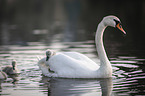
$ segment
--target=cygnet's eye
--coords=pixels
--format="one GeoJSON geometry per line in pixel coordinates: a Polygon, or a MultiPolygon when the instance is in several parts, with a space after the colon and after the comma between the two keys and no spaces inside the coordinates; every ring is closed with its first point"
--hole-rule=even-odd
{"type": "Polygon", "coordinates": [[[51,52],[49,52],[48,55],[51,55],[51,52]]]}

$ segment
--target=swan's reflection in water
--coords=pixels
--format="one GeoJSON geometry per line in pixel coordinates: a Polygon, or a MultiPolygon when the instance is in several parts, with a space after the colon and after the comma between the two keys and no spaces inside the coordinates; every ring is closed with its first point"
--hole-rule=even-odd
{"type": "Polygon", "coordinates": [[[43,87],[48,87],[48,96],[69,96],[73,95],[78,96],[82,95],[83,96],[111,96],[113,87],[111,86],[113,86],[112,82],[112,78],[98,79],[70,79],[54,78],[42,77],[42,80],[39,82],[43,83],[43,87]]]}

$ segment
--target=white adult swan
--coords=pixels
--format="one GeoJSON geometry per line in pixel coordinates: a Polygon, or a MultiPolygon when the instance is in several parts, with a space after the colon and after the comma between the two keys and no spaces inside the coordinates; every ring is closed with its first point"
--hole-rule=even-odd
{"type": "Polygon", "coordinates": [[[103,44],[103,35],[104,31],[107,26],[116,27],[121,30],[125,35],[126,33],[123,29],[121,25],[120,19],[115,16],[107,16],[103,18],[103,19],[99,24],[97,29],[95,41],[96,41],[96,45],[98,53],[98,55],[100,59],[98,59],[99,63],[100,64],[97,64],[93,61],[84,55],[77,52],[66,52],[58,53],[54,54],[54,51],[48,50],[46,51],[46,55],[47,57],[40,60],[38,63],[39,66],[42,71],[42,72],[45,76],[54,77],[72,78],[107,78],[112,77],[112,67],[107,57],[103,44]]]}

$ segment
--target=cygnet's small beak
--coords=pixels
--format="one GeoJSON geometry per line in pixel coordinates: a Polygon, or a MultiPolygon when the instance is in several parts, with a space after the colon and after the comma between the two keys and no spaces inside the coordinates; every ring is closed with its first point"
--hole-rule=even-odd
{"type": "Polygon", "coordinates": [[[49,57],[50,56],[46,56],[46,61],[48,61],[49,57]]]}
{"type": "Polygon", "coordinates": [[[15,70],[15,66],[13,66],[13,70],[15,70]]]}
{"type": "Polygon", "coordinates": [[[123,26],[119,23],[115,26],[120,30],[125,34],[126,34],[126,33],[122,27],[123,26]]]}

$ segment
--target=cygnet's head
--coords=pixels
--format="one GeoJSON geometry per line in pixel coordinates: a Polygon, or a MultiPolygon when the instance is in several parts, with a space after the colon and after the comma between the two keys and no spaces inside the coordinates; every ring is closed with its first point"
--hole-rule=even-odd
{"type": "Polygon", "coordinates": [[[16,60],[13,60],[12,62],[12,66],[16,66],[16,60]]]}
{"type": "Polygon", "coordinates": [[[110,15],[112,16],[107,16],[103,18],[102,22],[103,22],[105,26],[109,26],[118,28],[120,30],[125,34],[127,33],[123,30],[120,19],[115,16],[110,15]]]}
{"type": "Polygon", "coordinates": [[[46,61],[48,61],[48,59],[52,56],[56,54],[53,50],[48,49],[47,51],[46,49],[46,61]]]}
{"type": "Polygon", "coordinates": [[[17,65],[16,64],[16,60],[13,60],[12,63],[13,70],[15,70],[15,68],[17,65]]]}

